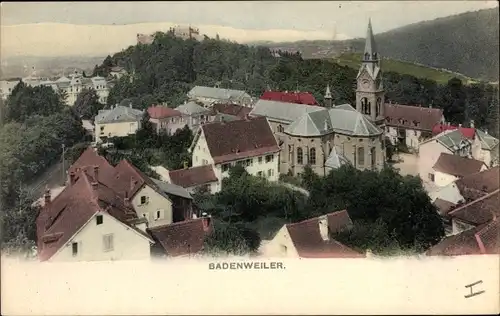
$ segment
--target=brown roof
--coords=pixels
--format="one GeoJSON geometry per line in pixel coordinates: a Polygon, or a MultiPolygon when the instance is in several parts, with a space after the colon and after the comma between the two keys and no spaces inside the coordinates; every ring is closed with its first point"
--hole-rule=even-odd
{"type": "Polygon", "coordinates": [[[91,183],[95,182],[95,177],[81,170],[77,181],[73,184],[68,186],[53,200],[41,210],[37,220],[38,251],[40,260],[44,261],[49,259],[64,245],[69,241],[71,237],[93,217],[97,212],[106,212],[123,223],[130,226],[128,221],[138,218],[130,203],[125,201],[123,197],[119,195],[105,185],[101,183],[94,187],[91,183]]]}
{"type": "Polygon", "coordinates": [[[264,117],[257,117],[255,118],[249,118],[228,122],[211,123],[203,125],[201,129],[204,134],[210,153],[214,160],[215,164],[234,160],[263,155],[269,153],[274,153],[280,150],[275,137],[266,118],[264,117]]]}
{"type": "Polygon", "coordinates": [[[471,202],[459,207],[452,211],[447,214],[455,219],[468,223],[472,225],[480,225],[490,221],[496,216],[500,216],[500,206],[499,208],[500,196],[498,188],[497,190],[471,202]]]}
{"type": "Polygon", "coordinates": [[[466,255],[489,254],[500,254],[500,238],[499,234],[500,228],[500,221],[497,219],[470,230],[464,231],[456,235],[447,237],[427,251],[426,254],[430,256],[449,256],[466,255]]]}
{"type": "Polygon", "coordinates": [[[99,155],[96,150],[90,147],[84,151],[76,161],[72,164],[68,170],[68,174],[75,173],[75,178],[76,180],[80,170],[87,170],[93,174],[93,171],[89,170],[96,166],[97,166],[99,170],[98,174],[99,180],[105,183],[107,179],[113,178],[115,171],[113,166],[103,157],[99,155]]]}
{"type": "Polygon", "coordinates": [[[240,105],[234,104],[214,104],[212,107],[212,115],[216,115],[217,113],[221,113],[238,117],[243,119],[246,116],[251,112],[252,108],[246,107],[240,105]]]}
{"type": "Polygon", "coordinates": [[[194,167],[191,168],[181,169],[169,171],[169,176],[172,183],[178,185],[182,187],[187,188],[218,181],[217,177],[215,175],[212,165],[206,165],[202,166],[194,167]]]}
{"type": "Polygon", "coordinates": [[[477,160],[446,153],[441,153],[441,154],[436,162],[433,167],[434,170],[455,176],[461,177],[479,172],[484,165],[484,162],[477,160]]]}
{"type": "Polygon", "coordinates": [[[148,231],[153,237],[153,239],[161,244],[167,255],[172,256],[178,256],[198,253],[202,250],[205,239],[212,229],[212,224],[210,218],[200,218],[196,219],[190,220],[149,228],[148,231]]]}
{"type": "Polygon", "coordinates": [[[474,200],[488,193],[490,193],[498,189],[499,189],[500,177],[500,171],[499,167],[495,167],[487,170],[465,176],[455,182],[462,196],[467,200],[474,200]]]}
{"type": "Polygon", "coordinates": [[[453,203],[445,200],[439,199],[441,198],[436,198],[436,199],[433,203],[436,207],[437,208],[440,215],[443,216],[445,216],[457,205],[453,203]]]}
{"type": "MultiPolygon", "coordinates": [[[[320,231],[320,216],[300,222],[286,225],[290,237],[300,257],[307,258],[353,258],[364,257],[364,255],[353,250],[335,240],[331,239],[325,241],[322,237],[320,231]]],[[[346,210],[326,214],[329,232],[334,233],[339,232],[341,229],[348,228],[352,222],[346,210]]]]}
{"type": "Polygon", "coordinates": [[[153,119],[160,119],[172,117],[180,116],[183,114],[179,111],[165,106],[152,106],[147,109],[147,111],[149,116],[153,119]]]}
{"type": "Polygon", "coordinates": [[[384,104],[384,108],[386,120],[386,125],[390,126],[407,128],[432,132],[433,127],[441,121],[443,113],[442,109],[424,107],[394,104],[384,104]]]}

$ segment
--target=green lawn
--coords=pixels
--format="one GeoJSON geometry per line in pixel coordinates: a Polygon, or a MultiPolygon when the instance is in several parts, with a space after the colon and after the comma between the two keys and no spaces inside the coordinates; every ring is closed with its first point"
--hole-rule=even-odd
{"type": "MultiPolygon", "coordinates": [[[[398,61],[389,59],[383,59],[381,62],[381,66],[384,71],[394,72],[403,74],[407,74],[419,78],[431,79],[441,84],[445,83],[450,79],[454,77],[460,78],[464,83],[472,83],[472,79],[462,75],[458,75],[451,73],[407,62],[398,61]]],[[[343,66],[347,66],[351,68],[358,69],[361,63],[361,54],[351,53],[345,53],[338,57],[333,59],[337,63],[343,66]]]]}

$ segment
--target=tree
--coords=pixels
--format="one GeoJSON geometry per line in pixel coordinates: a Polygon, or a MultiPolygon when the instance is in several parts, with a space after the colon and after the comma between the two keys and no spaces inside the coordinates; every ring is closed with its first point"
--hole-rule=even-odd
{"type": "Polygon", "coordinates": [[[84,119],[89,120],[93,120],[98,113],[98,111],[104,108],[104,105],[99,102],[99,98],[96,91],[92,88],[88,89],[84,88],[78,95],[73,107],[78,116],[84,119]]]}
{"type": "Polygon", "coordinates": [[[261,242],[259,234],[255,231],[243,223],[230,224],[222,221],[215,221],[213,227],[213,231],[206,239],[204,245],[204,253],[214,256],[221,255],[245,255],[257,251],[261,242]]]}
{"type": "Polygon", "coordinates": [[[306,165],[302,174],[301,175],[301,181],[305,188],[310,189],[314,188],[315,187],[320,184],[320,178],[312,169],[310,165],[306,165]]]}

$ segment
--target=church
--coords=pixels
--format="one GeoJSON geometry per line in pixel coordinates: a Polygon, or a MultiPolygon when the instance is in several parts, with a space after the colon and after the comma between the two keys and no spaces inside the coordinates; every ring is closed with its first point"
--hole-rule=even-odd
{"type": "Polygon", "coordinates": [[[345,164],[349,164],[360,170],[380,170],[384,167],[385,156],[384,132],[385,128],[384,105],[384,90],[380,65],[380,56],[377,50],[370,21],[369,21],[363,58],[357,77],[356,100],[355,106],[348,104],[337,105],[333,104],[330,86],[326,86],[325,101],[324,106],[300,104],[261,99],[257,101],[250,113],[251,116],[266,116],[281,147],[279,169],[280,174],[300,175],[303,171],[305,166],[309,165],[318,175],[327,175],[331,169],[335,169],[345,164]]]}

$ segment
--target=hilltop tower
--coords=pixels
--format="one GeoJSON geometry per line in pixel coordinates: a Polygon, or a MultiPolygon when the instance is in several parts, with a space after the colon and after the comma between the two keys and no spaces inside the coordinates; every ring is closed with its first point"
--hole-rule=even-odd
{"type": "Polygon", "coordinates": [[[372,121],[378,125],[383,124],[384,120],[384,102],[385,92],[383,87],[381,70],[380,65],[380,56],[374,38],[370,19],[368,24],[366,40],[362,63],[357,76],[356,103],[356,110],[367,116],[372,121]]]}

